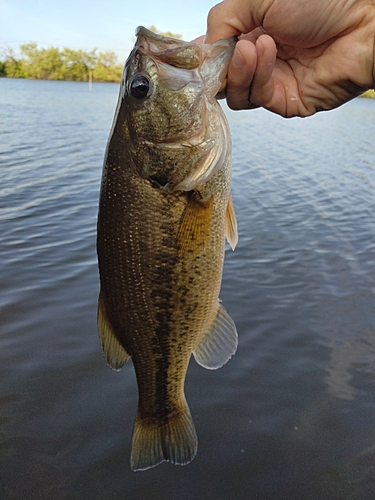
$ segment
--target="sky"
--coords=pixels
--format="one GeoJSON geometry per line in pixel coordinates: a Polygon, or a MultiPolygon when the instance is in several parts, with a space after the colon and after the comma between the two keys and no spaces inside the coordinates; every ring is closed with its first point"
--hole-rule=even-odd
{"type": "Polygon", "coordinates": [[[24,43],[35,42],[41,47],[53,47],[89,50],[96,48],[100,51],[112,50],[119,56],[119,62],[124,62],[135,41],[134,33],[137,26],[142,25],[146,27],[153,25],[159,30],[181,34],[185,40],[191,40],[205,33],[207,12],[220,0],[59,0],[0,0],[0,57],[7,48],[12,48],[19,56],[19,46],[24,43]]]}

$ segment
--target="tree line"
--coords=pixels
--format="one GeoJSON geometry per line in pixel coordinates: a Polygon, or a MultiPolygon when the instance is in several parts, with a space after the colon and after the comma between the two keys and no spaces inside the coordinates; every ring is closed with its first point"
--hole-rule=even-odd
{"type": "Polygon", "coordinates": [[[118,63],[116,54],[111,51],[101,52],[97,53],[97,48],[90,51],[79,50],[75,50],[67,48],[60,49],[56,47],[43,48],[39,48],[37,43],[31,42],[20,46],[20,57],[16,57],[12,49],[7,49],[0,61],[0,76],[18,78],[27,78],[51,80],[63,80],[86,81],[91,77],[93,81],[119,82],[121,80],[122,68],[122,64],[118,63]]]}
{"type": "MultiPolygon", "coordinates": [[[[88,80],[104,82],[121,82],[123,64],[118,64],[117,55],[112,51],[99,52],[95,49],[88,51],[66,48],[60,49],[56,47],[39,48],[36,42],[20,45],[20,57],[16,57],[13,49],[7,48],[0,59],[0,77],[25,78],[52,80],[88,81],[88,80]]],[[[170,32],[160,32],[154,25],[147,28],[162,35],[180,39],[181,35],[170,32]]]]}

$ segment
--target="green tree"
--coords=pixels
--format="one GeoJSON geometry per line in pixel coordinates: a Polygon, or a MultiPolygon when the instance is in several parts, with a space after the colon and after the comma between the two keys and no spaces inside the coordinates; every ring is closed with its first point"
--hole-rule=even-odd
{"type": "Polygon", "coordinates": [[[182,35],[180,34],[176,34],[169,31],[163,32],[159,30],[153,25],[151,25],[151,26],[146,29],[148,29],[153,32],[158,34],[162,36],[179,39],[182,39],[182,35]]]}
{"type": "Polygon", "coordinates": [[[71,80],[83,81],[88,80],[90,71],[92,71],[95,66],[97,62],[96,49],[94,49],[90,52],[86,52],[82,50],[73,50],[68,48],[64,48],[61,55],[65,68],[65,78],[71,80]]]}
{"type": "Polygon", "coordinates": [[[35,42],[30,43],[21,45],[20,48],[22,56],[23,54],[22,63],[24,76],[27,78],[39,78],[39,62],[40,64],[39,58],[40,52],[35,42]]]}
{"type": "Polygon", "coordinates": [[[17,59],[15,56],[14,50],[10,47],[6,47],[3,52],[2,71],[4,76],[15,78],[24,78],[24,70],[22,61],[17,59]]]}
{"type": "Polygon", "coordinates": [[[55,46],[50,48],[41,50],[40,60],[41,64],[40,73],[40,78],[45,79],[61,80],[65,78],[65,69],[60,51],[55,46]]]}
{"type": "Polygon", "coordinates": [[[368,90],[359,97],[362,97],[375,98],[375,91],[374,89],[370,89],[368,90]]]}
{"type": "Polygon", "coordinates": [[[24,56],[21,60],[24,76],[28,78],[43,79],[52,79],[57,80],[64,79],[65,75],[64,67],[61,55],[59,49],[55,47],[51,47],[47,49],[39,49],[36,43],[34,42],[26,44],[20,46],[21,53],[24,56]]]}
{"type": "Polygon", "coordinates": [[[93,76],[94,80],[101,81],[105,81],[118,82],[121,80],[122,70],[122,65],[117,63],[117,57],[115,53],[111,51],[107,51],[99,53],[96,64],[93,70],[93,76]]]}

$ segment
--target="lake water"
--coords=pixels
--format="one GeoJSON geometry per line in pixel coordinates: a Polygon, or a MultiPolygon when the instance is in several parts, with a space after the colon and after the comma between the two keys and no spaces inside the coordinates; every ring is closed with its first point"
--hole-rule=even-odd
{"type": "Polygon", "coordinates": [[[198,456],[184,468],[165,463],[146,472],[132,473],[129,464],[132,428],[137,404],[137,389],[131,362],[119,372],[109,370],[101,353],[96,326],[98,279],[95,245],[97,207],[103,157],[117,99],[117,84],[93,84],[91,93],[85,83],[0,79],[0,225],[0,308],[0,497],[4,500],[27,499],[56,500],[176,500],[373,500],[375,494],[375,100],[358,99],[338,109],[305,119],[286,120],[265,111],[227,112],[233,137],[233,196],[238,220],[240,241],[235,252],[227,250],[221,298],[238,327],[239,347],[236,356],[219,371],[206,371],[192,360],[187,376],[186,393],[199,438],[198,456]]]}

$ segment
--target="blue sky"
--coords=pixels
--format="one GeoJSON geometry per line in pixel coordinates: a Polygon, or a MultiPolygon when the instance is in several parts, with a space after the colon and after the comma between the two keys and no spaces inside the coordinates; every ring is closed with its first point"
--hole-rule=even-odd
{"type": "Polygon", "coordinates": [[[186,41],[205,33],[207,12],[220,0],[102,0],[0,0],[0,56],[5,47],[12,47],[17,53],[20,43],[37,42],[40,47],[54,46],[88,50],[96,48],[100,51],[113,50],[118,54],[121,63],[125,60],[134,43],[134,30],[139,25],[149,26],[153,25],[162,31],[170,31],[181,34],[186,41]]]}

